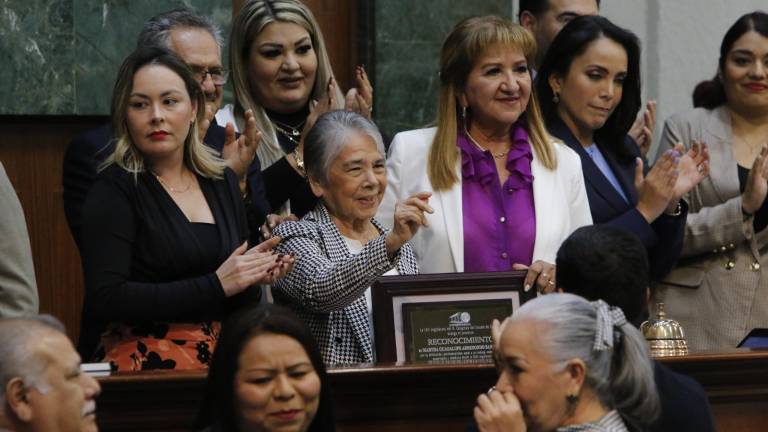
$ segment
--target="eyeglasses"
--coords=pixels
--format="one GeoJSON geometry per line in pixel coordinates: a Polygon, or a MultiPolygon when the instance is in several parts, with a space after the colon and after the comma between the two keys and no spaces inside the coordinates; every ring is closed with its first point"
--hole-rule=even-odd
{"type": "Polygon", "coordinates": [[[196,81],[198,81],[202,86],[206,80],[209,74],[214,85],[219,86],[223,86],[227,81],[229,71],[222,69],[216,68],[212,69],[198,68],[192,68],[193,74],[196,81]]]}

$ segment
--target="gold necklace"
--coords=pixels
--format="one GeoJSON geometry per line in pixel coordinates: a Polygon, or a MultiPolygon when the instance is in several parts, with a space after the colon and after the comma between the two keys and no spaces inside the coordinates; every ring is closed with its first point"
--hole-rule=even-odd
{"type": "Polygon", "coordinates": [[[298,146],[300,137],[301,137],[301,133],[299,130],[291,128],[291,131],[286,130],[277,124],[278,123],[272,120],[274,126],[277,131],[281,133],[289,140],[298,146]]]}
{"type": "Polygon", "coordinates": [[[294,136],[298,136],[301,134],[301,130],[306,122],[306,119],[304,120],[294,127],[286,123],[280,122],[276,120],[270,118],[274,125],[279,126],[285,130],[290,130],[290,134],[294,136]]]}
{"type": "Polygon", "coordinates": [[[470,140],[481,152],[485,152],[486,151],[490,152],[493,158],[496,159],[500,159],[504,157],[510,152],[510,147],[505,150],[499,153],[493,153],[479,145],[469,132],[465,125],[464,130],[466,134],[470,140]]]}
{"type": "Polygon", "coordinates": [[[732,134],[734,138],[742,142],[746,147],[749,152],[748,161],[754,161],[755,159],[760,153],[762,149],[763,145],[759,144],[755,145],[742,136],[736,134],[732,134]]]}
{"type": "Polygon", "coordinates": [[[191,188],[192,182],[191,180],[189,181],[184,189],[177,189],[173,187],[166,183],[165,182],[159,175],[153,172],[152,173],[157,179],[161,184],[164,187],[168,190],[173,193],[181,194],[186,192],[191,188]]]}

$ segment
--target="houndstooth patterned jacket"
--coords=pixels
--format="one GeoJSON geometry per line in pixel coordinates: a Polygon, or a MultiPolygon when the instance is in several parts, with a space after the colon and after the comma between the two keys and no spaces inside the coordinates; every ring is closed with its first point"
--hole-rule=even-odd
{"type": "MultiPolygon", "coordinates": [[[[275,234],[284,238],[276,250],[282,253],[294,252],[298,255],[294,269],[273,286],[273,296],[276,302],[292,308],[310,329],[319,347],[326,365],[367,362],[373,362],[373,350],[370,335],[368,311],[364,294],[374,281],[386,272],[396,267],[400,274],[418,274],[418,269],[414,254],[409,244],[404,245],[391,262],[388,258],[383,235],[371,241],[357,254],[351,254],[338,229],[331,219],[325,206],[321,203],[298,222],[284,222],[277,227],[275,234]]],[[[373,218],[372,222],[382,234],[387,231],[373,218]]]]}

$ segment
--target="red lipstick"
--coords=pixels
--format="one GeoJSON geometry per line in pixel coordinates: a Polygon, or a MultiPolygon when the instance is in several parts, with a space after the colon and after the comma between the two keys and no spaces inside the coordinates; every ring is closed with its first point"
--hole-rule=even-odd
{"type": "Polygon", "coordinates": [[[163,131],[157,131],[150,133],[149,136],[152,140],[162,140],[169,135],[167,132],[163,131]]]}
{"type": "Polygon", "coordinates": [[[744,87],[748,89],[749,91],[754,92],[760,92],[765,91],[768,87],[767,85],[760,83],[746,83],[748,84],[744,84],[744,87]]]}

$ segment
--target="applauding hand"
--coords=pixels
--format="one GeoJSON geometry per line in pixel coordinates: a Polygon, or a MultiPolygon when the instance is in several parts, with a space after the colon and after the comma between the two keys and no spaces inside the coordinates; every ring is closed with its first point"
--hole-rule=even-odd
{"type": "Polygon", "coordinates": [[[363,66],[357,66],[355,69],[355,79],[356,87],[349,90],[346,95],[345,100],[345,109],[355,112],[371,120],[371,115],[373,108],[373,88],[370,82],[363,66]]]}
{"type": "MultiPolygon", "coordinates": [[[[679,176],[678,166],[680,162],[680,154],[674,150],[667,150],[657,161],[647,175],[643,177],[643,164],[642,159],[636,158],[635,186],[638,193],[637,209],[648,223],[655,221],[670,205],[674,198],[674,188],[679,176]]],[[[679,198],[673,202],[675,206],[679,198]]]]}
{"type": "Polygon", "coordinates": [[[226,134],[225,142],[222,151],[222,158],[226,161],[228,166],[233,170],[242,181],[245,179],[249,168],[254,158],[262,136],[258,130],[253,112],[250,109],[245,112],[245,132],[237,138],[234,127],[231,123],[227,123],[225,128],[226,134]]]}
{"type": "Polygon", "coordinates": [[[275,236],[248,250],[246,241],[232,253],[216,271],[224,292],[225,296],[229,297],[238,294],[252,285],[271,283],[289,272],[294,262],[294,258],[289,255],[278,255],[272,249],[279,244],[282,238],[275,236]]]}
{"type": "Polygon", "coordinates": [[[754,162],[748,176],[746,186],[742,196],[742,210],[748,214],[754,214],[763,204],[768,194],[768,145],[764,145],[754,162]]]}
{"type": "Polygon", "coordinates": [[[636,119],[628,133],[638,146],[642,157],[646,156],[651,146],[656,119],[656,102],[652,100],[647,103],[646,110],[638,114],[636,119]]]}
{"type": "Polygon", "coordinates": [[[696,186],[705,178],[709,175],[709,154],[707,145],[704,142],[694,141],[691,147],[686,153],[683,145],[679,143],[675,146],[675,150],[682,155],[678,167],[679,174],[673,190],[673,197],[667,210],[668,214],[672,210],[669,206],[676,207],[677,203],[682,197],[696,186]]]}

